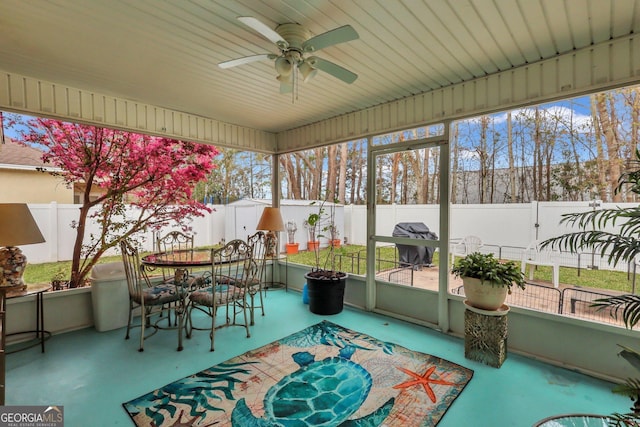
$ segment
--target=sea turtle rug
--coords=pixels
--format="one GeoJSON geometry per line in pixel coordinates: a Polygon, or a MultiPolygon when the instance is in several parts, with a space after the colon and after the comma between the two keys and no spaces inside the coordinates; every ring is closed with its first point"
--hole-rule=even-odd
{"type": "Polygon", "coordinates": [[[371,427],[376,426],[435,426],[472,377],[474,371],[440,358],[411,350],[343,327],[328,321],[323,321],[294,334],[167,385],[123,404],[136,426],[232,426],[239,427],[294,426],[298,427],[313,426],[371,427]]]}

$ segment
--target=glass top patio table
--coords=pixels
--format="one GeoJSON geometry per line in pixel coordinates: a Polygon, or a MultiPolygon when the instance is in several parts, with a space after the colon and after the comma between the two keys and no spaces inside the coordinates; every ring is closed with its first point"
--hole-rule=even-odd
{"type": "Polygon", "coordinates": [[[180,267],[199,267],[212,265],[211,256],[211,250],[208,249],[204,250],[189,250],[155,253],[142,257],[142,263],[149,266],[158,267],[171,267],[175,268],[180,267]]]}

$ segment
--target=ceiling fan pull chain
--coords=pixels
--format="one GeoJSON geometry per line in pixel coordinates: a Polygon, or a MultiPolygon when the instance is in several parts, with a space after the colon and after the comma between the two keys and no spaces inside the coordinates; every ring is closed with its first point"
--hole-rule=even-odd
{"type": "Polygon", "coordinates": [[[297,66],[294,65],[293,68],[292,78],[293,80],[292,101],[292,105],[294,104],[297,99],[298,86],[297,71],[297,66]]]}

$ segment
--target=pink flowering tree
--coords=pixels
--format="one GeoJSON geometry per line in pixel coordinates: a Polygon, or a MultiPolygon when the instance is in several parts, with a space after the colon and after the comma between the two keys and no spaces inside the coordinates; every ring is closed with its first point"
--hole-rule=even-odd
{"type": "Polygon", "coordinates": [[[120,240],[150,229],[156,230],[173,221],[187,230],[186,218],[202,216],[211,210],[205,205],[191,198],[192,190],[197,182],[205,180],[214,167],[213,158],[219,152],[213,146],[70,123],[50,119],[36,118],[20,121],[15,118],[9,124],[17,129],[23,137],[23,143],[43,149],[43,161],[64,171],[59,174],[70,187],[75,183],[83,183],[84,189],[78,221],[72,224],[76,231],[71,270],[70,287],[82,286],[94,265],[107,250],[118,245],[120,240]],[[87,221],[98,223],[100,232],[85,239],[87,221]],[[89,196],[92,188],[101,188],[100,195],[91,201],[89,196]],[[123,215],[129,206],[134,207],[135,217],[123,215]]]}

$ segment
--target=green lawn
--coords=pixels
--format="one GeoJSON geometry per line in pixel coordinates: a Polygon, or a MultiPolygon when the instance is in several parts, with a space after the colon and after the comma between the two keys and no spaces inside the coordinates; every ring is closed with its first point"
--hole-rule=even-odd
{"type": "MultiPolygon", "coordinates": [[[[71,266],[71,261],[62,261],[60,262],[56,262],[36,264],[28,264],[23,275],[25,283],[50,283],[54,278],[63,280],[67,280],[70,276],[71,266]]],[[[105,263],[119,261],[122,259],[119,255],[115,256],[104,257],[100,259],[99,263],[105,263]]]]}
{"type": "MultiPolygon", "coordinates": [[[[579,276],[576,268],[560,267],[560,282],[577,286],[631,292],[632,282],[625,272],[581,269],[579,276]]],[[[336,269],[350,273],[364,275],[366,271],[366,247],[358,245],[349,245],[335,249],[336,259],[336,269]]],[[[71,261],[53,263],[29,264],[26,269],[24,277],[26,283],[48,283],[57,276],[66,279],[70,276],[71,261]]],[[[383,270],[391,268],[397,256],[395,246],[385,246],[377,248],[376,261],[376,270],[383,270]]],[[[315,265],[315,253],[306,251],[302,251],[297,254],[288,256],[289,262],[297,263],[305,265],[315,265]]],[[[551,281],[551,267],[538,267],[534,275],[535,280],[551,281]]],[[[321,267],[325,268],[325,261],[328,257],[329,248],[320,249],[321,267]]],[[[110,256],[101,258],[100,263],[112,262],[121,260],[120,256],[110,256]]],[[[438,264],[438,251],[433,256],[433,263],[438,264]]]]}
{"type": "MultiPolygon", "coordinates": [[[[632,287],[632,278],[627,279],[627,273],[618,271],[581,269],[579,276],[577,268],[560,267],[560,283],[584,287],[613,290],[631,293],[632,287]]],[[[539,266],[534,275],[534,279],[551,282],[552,278],[552,267],[539,266]]]]}

